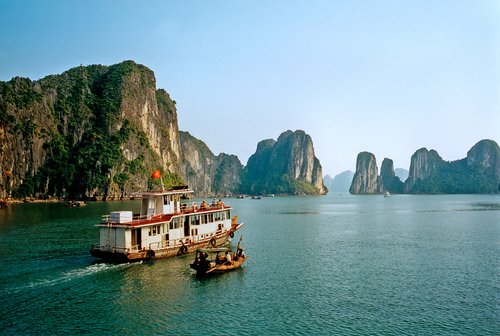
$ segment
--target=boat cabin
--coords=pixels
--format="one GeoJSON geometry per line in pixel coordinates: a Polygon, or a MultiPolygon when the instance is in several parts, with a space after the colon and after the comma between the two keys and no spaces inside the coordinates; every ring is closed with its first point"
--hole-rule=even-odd
{"type": "Polygon", "coordinates": [[[150,191],[142,193],[142,201],[139,215],[129,211],[116,211],[104,216],[101,223],[97,225],[100,229],[100,238],[99,247],[93,249],[108,253],[120,253],[127,254],[145,251],[154,255],[158,253],[169,254],[192,252],[196,250],[195,245],[211,247],[220,245],[240,227],[236,224],[237,216],[231,220],[231,208],[220,201],[209,204],[205,202],[199,205],[192,201],[191,197],[193,192],[186,187],[169,190],[157,191],[150,191]]]}

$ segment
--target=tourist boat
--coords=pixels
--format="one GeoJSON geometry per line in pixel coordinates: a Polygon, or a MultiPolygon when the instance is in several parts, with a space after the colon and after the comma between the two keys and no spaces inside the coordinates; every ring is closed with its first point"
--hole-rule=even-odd
{"type": "Polygon", "coordinates": [[[198,249],[194,261],[190,266],[192,269],[196,270],[196,276],[203,276],[224,273],[241,267],[244,262],[249,258],[245,255],[242,250],[238,250],[237,255],[229,247],[220,247],[218,248],[212,248],[198,249]],[[227,260],[227,255],[230,255],[230,261],[227,260]]]}
{"type": "Polygon", "coordinates": [[[96,257],[115,262],[135,261],[162,258],[192,253],[201,248],[216,247],[226,243],[243,224],[237,222],[239,217],[235,216],[231,219],[232,208],[221,201],[210,204],[204,202],[199,206],[194,202],[190,202],[193,191],[184,186],[167,190],[142,192],[142,204],[140,214],[135,214],[131,211],[116,211],[102,217],[102,223],[95,225],[99,227],[100,239],[99,244],[91,246],[91,254],[96,257]]]}

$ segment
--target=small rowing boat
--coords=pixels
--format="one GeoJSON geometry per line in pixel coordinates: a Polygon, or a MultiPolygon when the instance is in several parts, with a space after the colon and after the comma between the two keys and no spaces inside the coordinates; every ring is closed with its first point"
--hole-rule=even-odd
{"type": "Polygon", "coordinates": [[[209,248],[205,248],[197,250],[194,262],[189,266],[195,270],[197,276],[204,276],[212,274],[224,273],[233,270],[240,268],[242,265],[248,258],[244,253],[241,244],[241,237],[239,242],[237,251],[235,254],[229,247],[209,248]]]}

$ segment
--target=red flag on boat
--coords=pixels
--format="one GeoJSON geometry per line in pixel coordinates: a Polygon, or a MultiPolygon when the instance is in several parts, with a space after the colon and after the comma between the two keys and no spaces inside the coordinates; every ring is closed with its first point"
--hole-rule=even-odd
{"type": "Polygon", "coordinates": [[[157,179],[161,177],[161,175],[160,170],[155,170],[157,171],[152,172],[152,177],[153,179],[157,179]]]}

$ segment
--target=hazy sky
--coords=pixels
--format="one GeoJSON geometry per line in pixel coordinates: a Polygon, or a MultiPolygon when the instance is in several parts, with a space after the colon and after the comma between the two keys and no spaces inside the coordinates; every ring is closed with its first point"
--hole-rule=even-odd
{"type": "Polygon", "coordinates": [[[36,79],[80,65],[98,64],[109,65],[130,59],[147,66],[155,72],[158,87],[166,89],[177,102],[179,126],[205,142],[215,154],[222,152],[238,155],[244,165],[260,140],[278,137],[283,131],[301,129],[311,136],[325,175],[355,169],[356,156],[361,151],[370,151],[376,155],[379,168],[384,157],[393,158],[396,167],[408,169],[411,155],[421,147],[436,149],[445,160],[461,159],[478,140],[487,138],[500,141],[500,0],[410,0],[242,1],[231,0],[223,1],[28,1],[0,0],[0,80],[9,80],[16,75],[36,79]]]}

